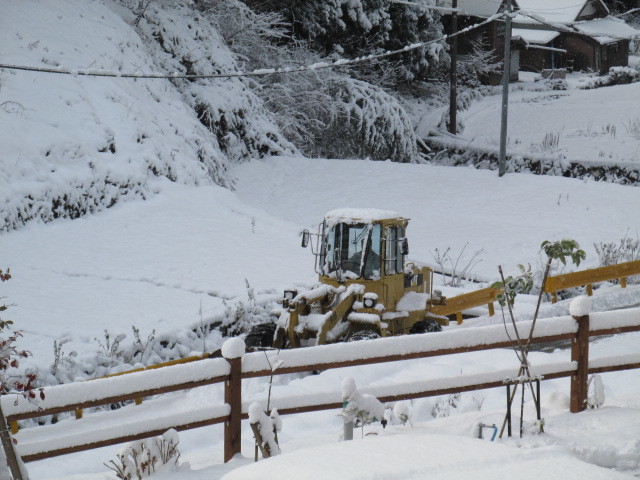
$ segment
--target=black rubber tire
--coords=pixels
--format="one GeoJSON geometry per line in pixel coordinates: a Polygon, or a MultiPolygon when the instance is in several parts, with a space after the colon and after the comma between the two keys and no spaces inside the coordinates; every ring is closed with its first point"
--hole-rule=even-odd
{"type": "Polygon", "coordinates": [[[369,340],[381,338],[381,335],[377,332],[373,330],[361,330],[356,332],[347,339],[348,343],[349,342],[364,340],[369,340]]]}
{"type": "Polygon", "coordinates": [[[259,348],[268,348],[273,346],[274,336],[276,329],[276,324],[268,321],[268,323],[264,323],[253,326],[245,338],[245,347],[254,349],[259,348]]]}
{"type": "Polygon", "coordinates": [[[439,323],[434,320],[430,319],[425,319],[417,322],[411,327],[409,333],[412,334],[420,334],[425,333],[440,332],[442,331],[442,327],[439,323]]]}

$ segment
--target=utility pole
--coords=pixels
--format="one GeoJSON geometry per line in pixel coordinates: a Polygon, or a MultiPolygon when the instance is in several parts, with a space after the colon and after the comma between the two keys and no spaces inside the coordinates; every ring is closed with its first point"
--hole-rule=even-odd
{"type": "MultiPolygon", "coordinates": [[[[450,97],[449,120],[449,132],[455,135],[457,132],[457,39],[457,35],[450,38],[450,58],[451,62],[450,73],[450,97]]],[[[454,10],[451,16],[451,32],[454,36],[457,32],[457,6],[457,0],[452,0],[452,7],[454,10]]]]}
{"type": "Polygon", "coordinates": [[[506,9],[504,44],[503,82],[502,103],[501,131],[500,138],[499,167],[499,177],[504,176],[506,169],[506,161],[507,127],[509,86],[511,65],[511,42],[512,26],[511,24],[512,0],[507,0],[506,9]]]}

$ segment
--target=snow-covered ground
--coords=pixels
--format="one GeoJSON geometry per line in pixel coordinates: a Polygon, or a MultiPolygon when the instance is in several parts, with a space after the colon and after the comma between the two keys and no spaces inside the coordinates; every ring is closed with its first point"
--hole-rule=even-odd
{"type": "MultiPolygon", "coordinates": [[[[485,249],[475,274],[495,280],[497,263],[513,274],[517,263],[538,263],[540,243],[545,239],[576,238],[588,252],[586,266],[598,265],[592,242],[613,241],[626,234],[635,238],[640,224],[632,205],[640,204],[640,190],[632,187],[519,174],[499,178],[492,172],[457,168],[394,164],[386,162],[315,160],[292,157],[253,161],[231,171],[237,178],[236,193],[215,186],[193,187],[162,183],[156,196],[145,202],[128,202],[87,218],[32,225],[0,237],[0,252],[15,277],[1,287],[14,306],[8,312],[25,334],[23,343],[35,353],[30,363],[46,369],[53,360],[53,340],[66,341],[64,351],[77,350],[81,359],[97,349],[104,332],[129,334],[133,324],[145,335],[155,328],[158,333],[175,335],[200,323],[202,317],[224,313],[224,302],[247,297],[246,279],[258,296],[275,297],[288,285],[308,285],[314,281],[312,254],[299,246],[298,230],[316,225],[325,211],[342,206],[388,208],[412,218],[409,230],[411,257],[433,263],[432,250],[449,246],[458,251],[469,241],[471,251],[485,249]]],[[[435,469],[448,479],[471,464],[455,462],[456,456],[478,455],[477,470],[488,478],[517,464],[545,470],[544,462],[553,461],[584,478],[623,478],[638,471],[640,419],[638,413],[640,375],[635,371],[604,375],[607,408],[574,416],[567,413],[568,381],[559,380],[544,382],[542,402],[547,434],[493,444],[471,439],[475,422],[495,423],[505,411],[502,389],[463,395],[455,409],[446,398],[413,401],[414,427],[391,426],[376,439],[358,439],[348,446],[336,443],[341,426],[337,411],[285,417],[281,443],[284,455],[259,467],[283,469],[289,452],[297,452],[291,462],[307,455],[336,469],[352,468],[345,459],[391,450],[398,469],[381,478],[421,478],[435,469]],[[450,435],[462,435],[458,452],[417,457],[407,443],[427,446],[454,442],[450,435]],[[433,420],[432,412],[448,412],[450,417],[433,420]],[[509,458],[500,467],[495,458],[509,458]],[[599,467],[620,469],[619,474],[599,467]]],[[[350,375],[360,384],[388,384],[415,379],[488,371],[517,365],[514,352],[506,351],[329,371],[316,376],[277,378],[275,388],[279,395],[333,391],[339,393],[342,379],[350,375]]],[[[226,472],[250,462],[253,452],[251,432],[245,426],[242,459],[222,466],[222,428],[210,427],[181,434],[184,460],[190,462],[192,471],[182,471],[167,478],[218,478],[226,472]]],[[[115,457],[116,446],[29,464],[34,479],[103,479],[109,473],[102,463],[115,457]]],[[[592,348],[593,356],[637,352],[638,336],[631,334],[599,341],[592,348]]],[[[637,287],[614,287],[596,292],[595,309],[609,308],[611,297],[620,305],[639,302],[637,287]]],[[[222,401],[220,388],[206,387],[187,393],[185,405],[201,405],[204,398],[222,401]]],[[[265,380],[251,380],[244,389],[251,398],[266,396],[265,380]]],[[[374,478],[379,460],[357,462],[363,478],[374,478]]],[[[567,360],[568,352],[534,353],[533,361],[567,360]]],[[[543,309],[543,317],[568,313],[567,301],[543,309]]],[[[518,312],[524,318],[531,309],[531,300],[523,296],[518,312]]],[[[500,317],[481,317],[468,325],[498,322],[500,317]]],[[[230,478],[257,478],[239,468],[230,478]]],[[[205,347],[218,348],[221,337],[205,347]]],[[[528,403],[527,421],[535,418],[528,403]]]]}
{"type": "MultiPolygon", "coordinates": [[[[640,83],[589,90],[579,89],[595,78],[581,73],[572,73],[567,77],[567,90],[552,90],[541,81],[536,81],[540,75],[520,71],[520,82],[512,84],[510,88],[508,115],[508,153],[544,155],[567,158],[573,160],[590,160],[639,163],[640,159],[640,117],[637,100],[640,96],[640,83]]],[[[501,95],[489,95],[472,103],[469,109],[459,114],[465,128],[460,135],[472,147],[499,149],[500,134],[501,95]]],[[[419,132],[424,136],[439,123],[441,112],[432,111],[426,114],[419,123],[419,132]]],[[[637,60],[632,56],[631,63],[637,60]]]]}
{"type": "MultiPolygon", "coordinates": [[[[95,350],[105,328],[112,334],[129,333],[132,324],[146,336],[153,329],[164,334],[198,326],[202,319],[224,313],[224,301],[247,297],[246,281],[259,295],[277,296],[286,286],[314,282],[313,255],[299,246],[298,232],[321,221],[324,212],[343,205],[392,209],[412,219],[408,230],[411,258],[432,263],[435,247],[459,252],[468,242],[467,253],[483,250],[475,273],[489,280],[498,280],[497,265],[503,265],[507,274],[517,273],[516,264],[538,265],[540,242],[574,237],[588,253],[585,266],[598,266],[593,242],[614,241],[626,235],[634,239],[638,233],[638,216],[630,206],[640,204],[640,190],[623,186],[528,175],[508,175],[501,179],[492,172],[379,162],[314,160],[292,157],[256,161],[236,168],[237,188],[236,193],[214,186],[195,188],[164,183],[159,195],[147,201],[121,204],[103,213],[74,221],[62,220],[47,224],[33,224],[0,237],[0,252],[15,277],[1,287],[14,305],[10,315],[24,331],[24,345],[39,354],[36,363],[45,364],[53,358],[53,340],[66,341],[65,350],[95,350]]],[[[566,314],[565,310],[555,309],[550,315],[566,314]]]]}
{"type": "MultiPolygon", "coordinates": [[[[213,112],[246,112],[246,122],[235,126],[270,151],[290,150],[288,143],[269,135],[274,128],[253,96],[240,96],[245,87],[237,80],[213,84],[127,81],[70,77],[40,77],[33,73],[2,73],[0,141],[5,149],[0,177],[1,219],[19,226],[19,213],[48,219],[56,215],[54,199],[66,195],[101,212],[75,220],[59,219],[47,224],[32,222],[20,229],[0,235],[0,268],[10,267],[13,279],[0,285],[0,295],[13,305],[2,315],[24,332],[19,344],[34,353],[23,365],[48,373],[54,360],[54,340],[71,378],[75,372],[96,374],[96,350],[109,355],[108,342],[127,334],[122,344],[133,342],[132,327],[138,328],[142,338],[186,339],[184,355],[218,349],[224,339],[216,332],[201,343],[192,331],[237,309],[241,302],[268,305],[287,287],[313,284],[313,255],[300,247],[299,230],[317,226],[326,211],[343,206],[392,209],[412,219],[408,232],[412,258],[432,264],[435,249],[465,252],[461,264],[477,251],[481,260],[472,273],[485,282],[497,279],[497,264],[513,275],[519,263],[539,270],[541,241],[574,238],[587,251],[586,268],[599,264],[592,244],[640,236],[640,190],[634,187],[511,173],[500,179],[491,171],[358,160],[306,159],[294,156],[256,160],[231,168],[228,160],[248,157],[246,140],[226,131],[223,141],[199,144],[199,138],[212,138],[187,101],[207,104],[213,112]],[[146,195],[147,201],[122,202],[103,210],[122,190],[125,197],[146,195]],[[235,183],[235,192],[215,185],[235,183]]],[[[372,426],[350,443],[338,443],[342,420],[336,410],[284,417],[280,457],[251,466],[254,445],[247,424],[243,429],[242,457],[223,465],[221,426],[180,433],[183,460],[192,466],[157,476],[166,480],[265,478],[301,478],[301,469],[318,478],[491,478],[515,474],[523,478],[603,479],[627,478],[640,475],[640,371],[604,374],[606,407],[576,415],[568,414],[568,380],[543,382],[542,405],[546,434],[493,442],[475,439],[477,423],[500,423],[505,410],[503,389],[411,402],[412,425],[372,426]]],[[[111,2],[62,1],[53,17],[42,1],[30,0],[3,7],[2,54],[6,62],[131,71],[184,71],[180,61],[192,59],[197,72],[234,68],[233,60],[210,24],[202,27],[209,41],[205,52],[181,7],[153,2],[138,31],[130,28],[131,12],[111,2]],[[153,38],[158,24],[168,27],[162,49],[153,38]]],[[[514,86],[510,116],[510,149],[539,150],[546,133],[558,134],[559,144],[550,154],[637,162],[639,143],[624,126],[636,118],[640,84],[581,91],[572,77],[567,91],[548,91],[531,82],[514,86]]],[[[514,353],[506,350],[327,371],[312,376],[292,375],[274,378],[274,395],[340,393],[341,380],[350,376],[360,385],[380,385],[493,371],[518,365],[514,353]]],[[[32,479],[102,480],[115,477],[102,463],[115,458],[117,446],[28,464],[32,479]]],[[[499,97],[491,96],[474,103],[462,116],[467,128],[463,135],[482,146],[497,145],[499,97]]],[[[144,402],[157,416],[223,402],[220,385],[144,402]]],[[[616,287],[597,289],[594,298],[595,311],[640,303],[639,286],[616,287]]],[[[627,334],[595,341],[591,350],[594,357],[638,352],[639,335],[627,334]]],[[[248,380],[243,388],[249,398],[265,399],[268,387],[264,379],[248,380]]],[[[567,361],[567,350],[532,353],[531,362],[567,361]]],[[[533,298],[521,295],[516,308],[517,319],[528,319],[533,309],[533,298]]],[[[541,308],[542,317],[568,314],[568,301],[541,308]]],[[[480,317],[453,329],[502,322],[479,309],[480,317]]],[[[534,420],[533,405],[526,403],[525,419],[534,420]]],[[[136,415],[133,406],[122,409],[124,417],[136,415]]]]}

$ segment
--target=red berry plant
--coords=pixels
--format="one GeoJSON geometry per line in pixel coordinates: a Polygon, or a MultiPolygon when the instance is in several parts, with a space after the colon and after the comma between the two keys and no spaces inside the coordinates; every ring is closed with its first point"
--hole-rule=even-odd
{"type": "MultiPolygon", "coordinates": [[[[27,373],[20,375],[9,375],[7,371],[11,368],[15,369],[19,367],[19,359],[28,357],[32,354],[29,351],[18,348],[16,344],[22,333],[12,329],[13,322],[9,320],[0,319],[0,394],[14,393],[15,392],[30,400],[34,400],[38,397],[43,400],[45,396],[43,390],[35,387],[37,376],[32,373],[27,373]]],[[[4,271],[0,268],[0,282],[8,281],[11,277],[10,270],[4,271]]],[[[6,311],[10,305],[4,304],[0,304],[0,312],[6,311]]],[[[6,297],[0,297],[1,302],[6,297]]]]}

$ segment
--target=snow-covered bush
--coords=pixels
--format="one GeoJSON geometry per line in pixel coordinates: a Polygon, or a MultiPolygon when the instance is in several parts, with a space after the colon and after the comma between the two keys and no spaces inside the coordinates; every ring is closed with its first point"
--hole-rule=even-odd
{"type": "Polygon", "coordinates": [[[614,265],[619,263],[640,260],[640,238],[633,239],[626,235],[617,242],[602,242],[594,243],[594,247],[598,256],[600,266],[614,265]]]}
{"type": "Polygon", "coordinates": [[[394,404],[392,412],[393,412],[393,418],[400,422],[403,426],[407,423],[411,424],[412,411],[411,407],[411,403],[408,401],[399,401],[394,404]]]}
{"type": "Polygon", "coordinates": [[[355,426],[363,426],[374,422],[379,421],[386,426],[385,411],[385,407],[375,396],[368,394],[364,394],[359,391],[353,378],[349,377],[342,380],[342,392],[343,404],[342,415],[345,423],[353,422],[355,426]]]}
{"type": "Polygon", "coordinates": [[[180,464],[179,439],[178,434],[174,429],[170,429],[161,436],[129,444],[116,456],[116,460],[111,460],[104,465],[115,472],[117,477],[122,480],[141,480],[163,470],[176,470],[180,464]]]}
{"type": "Polygon", "coordinates": [[[606,75],[592,79],[580,88],[588,89],[608,86],[628,84],[638,82],[640,81],[640,69],[627,66],[618,66],[616,67],[611,67],[609,71],[606,75]]]}
{"type": "Polygon", "coordinates": [[[431,412],[431,416],[435,418],[440,418],[468,412],[481,410],[484,402],[484,398],[476,394],[472,395],[458,393],[443,397],[437,397],[432,405],[431,412]]]}
{"type": "Polygon", "coordinates": [[[611,67],[609,72],[610,84],[612,85],[616,85],[634,83],[640,81],[640,70],[632,67],[626,67],[620,66],[618,67],[611,67]]]}
{"type": "MultiPolygon", "coordinates": [[[[614,265],[625,262],[640,260],[640,238],[632,239],[626,235],[617,242],[602,242],[594,243],[594,247],[598,256],[600,266],[614,265]]],[[[640,275],[635,275],[627,278],[627,283],[636,283],[640,282],[640,275]]],[[[614,283],[619,280],[613,280],[614,283]]]]}
{"type": "Polygon", "coordinates": [[[478,263],[482,261],[480,257],[485,249],[479,249],[470,256],[464,254],[468,245],[468,241],[457,255],[451,251],[451,247],[448,247],[442,251],[437,247],[432,253],[433,259],[438,266],[443,279],[443,285],[458,287],[463,285],[471,276],[473,270],[478,263]]]}
{"type": "Polygon", "coordinates": [[[639,140],[640,140],[640,116],[636,116],[627,120],[628,121],[623,121],[623,125],[627,133],[631,136],[639,140]]]}
{"type": "Polygon", "coordinates": [[[529,147],[529,151],[535,153],[552,153],[557,152],[559,148],[560,134],[562,132],[547,132],[540,143],[532,143],[529,147]]]}

